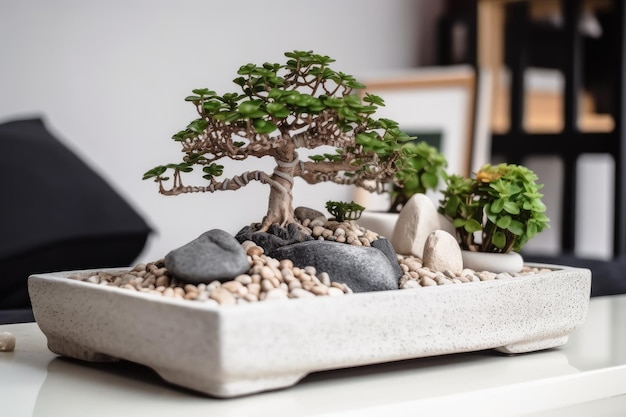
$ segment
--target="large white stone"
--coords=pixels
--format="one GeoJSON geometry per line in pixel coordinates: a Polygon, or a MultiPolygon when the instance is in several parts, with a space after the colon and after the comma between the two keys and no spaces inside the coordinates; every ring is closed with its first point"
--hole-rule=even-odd
{"type": "Polygon", "coordinates": [[[460,274],[463,269],[463,260],[460,247],[454,236],[443,230],[436,230],[429,235],[424,246],[424,251],[422,260],[424,266],[434,271],[444,271],[449,270],[456,274],[460,274]]]}
{"type": "Polygon", "coordinates": [[[424,244],[429,235],[434,231],[440,229],[439,216],[435,207],[430,198],[423,194],[416,194],[410,198],[401,211],[396,223],[391,240],[392,245],[398,254],[405,255],[412,255],[421,258],[423,257],[424,244]]]}

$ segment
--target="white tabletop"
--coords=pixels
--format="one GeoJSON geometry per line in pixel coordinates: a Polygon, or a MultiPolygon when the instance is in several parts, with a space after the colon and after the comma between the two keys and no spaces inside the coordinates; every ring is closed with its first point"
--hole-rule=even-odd
{"type": "Polygon", "coordinates": [[[492,350],[411,360],[356,368],[316,373],[307,377],[295,386],[287,389],[235,399],[214,399],[167,384],[148,368],[126,362],[101,364],[85,363],[58,357],[46,348],[46,339],[35,323],[0,326],[0,332],[9,331],[17,337],[15,352],[0,352],[0,415],[13,417],[32,416],[94,417],[101,416],[204,416],[373,416],[430,415],[497,416],[619,416],[626,415],[626,295],[592,298],[586,323],[571,335],[567,344],[559,348],[514,356],[506,356],[492,350]]]}

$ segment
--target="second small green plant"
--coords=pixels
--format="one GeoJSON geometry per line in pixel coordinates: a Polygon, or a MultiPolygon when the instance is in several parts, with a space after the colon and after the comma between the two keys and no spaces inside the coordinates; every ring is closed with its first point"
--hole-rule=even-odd
{"type": "Polygon", "coordinates": [[[543,195],[538,191],[544,186],[535,182],[538,178],[534,172],[524,166],[509,164],[485,165],[479,170],[474,178],[465,178],[453,174],[446,180],[447,184],[438,210],[452,222],[457,234],[457,238],[462,249],[471,251],[503,253],[520,250],[527,241],[548,227],[549,220],[545,213],[546,207],[541,199],[543,195]]]}
{"type": "Polygon", "coordinates": [[[390,192],[391,204],[388,212],[399,212],[402,208],[414,194],[421,193],[426,193],[427,190],[436,190],[441,180],[446,178],[445,168],[447,167],[447,162],[444,156],[434,147],[425,142],[411,142],[403,145],[401,149],[405,157],[401,159],[397,166],[397,171],[390,192]]]}

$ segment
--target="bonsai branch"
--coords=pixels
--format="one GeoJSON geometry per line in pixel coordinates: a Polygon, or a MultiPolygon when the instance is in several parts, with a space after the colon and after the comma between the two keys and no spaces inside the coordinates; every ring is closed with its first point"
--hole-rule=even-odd
{"type": "MultiPolygon", "coordinates": [[[[281,184],[272,179],[268,174],[257,169],[256,171],[246,172],[240,175],[225,179],[220,182],[215,181],[206,186],[184,186],[180,180],[176,181],[170,189],[163,187],[163,179],[159,180],[160,187],[159,191],[161,194],[170,196],[188,193],[207,192],[212,193],[218,191],[237,190],[247,185],[252,181],[257,181],[275,187],[283,188],[281,184]]],[[[174,178],[179,178],[180,173],[175,173],[174,178]]]]}

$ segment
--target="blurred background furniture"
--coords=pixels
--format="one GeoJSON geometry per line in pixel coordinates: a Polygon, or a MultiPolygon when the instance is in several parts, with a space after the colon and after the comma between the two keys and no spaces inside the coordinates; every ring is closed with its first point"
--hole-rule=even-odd
{"type": "Polygon", "coordinates": [[[525,254],[527,260],[591,267],[596,275],[594,294],[626,292],[626,278],[623,272],[626,265],[626,122],[626,24],[626,5],[620,0],[569,0],[565,1],[451,0],[439,26],[439,65],[472,64],[478,72],[487,70],[493,74],[491,137],[491,153],[493,160],[527,164],[530,159],[537,157],[555,161],[546,179],[553,174],[561,179],[560,190],[550,190],[550,197],[557,196],[558,214],[552,217],[552,227],[558,231],[558,250],[554,253],[541,251],[525,254]],[[608,252],[605,257],[587,256],[581,248],[581,228],[595,217],[604,217],[608,213],[608,252]],[[589,156],[607,156],[610,175],[602,183],[595,183],[581,174],[581,160],[589,156]],[[591,183],[591,187],[608,187],[607,200],[589,202],[580,190],[584,182],[591,183]],[[556,83],[548,90],[533,87],[533,73],[556,75],[556,83]],[[580,210],[584,203],[591,204],[592,212],[580,210]]]}
{"type": "Polygon", "coordinates": [[[143,248],[151,228],[131,206],[95,172],[51,134],[40,118],[10,121],[0,124],[0,171],[4,176],[0,209],[0,324],[33,321],[27,287],[28,276],[34,273],[70,270],[127,266],[137,257],[143,248]]]}

